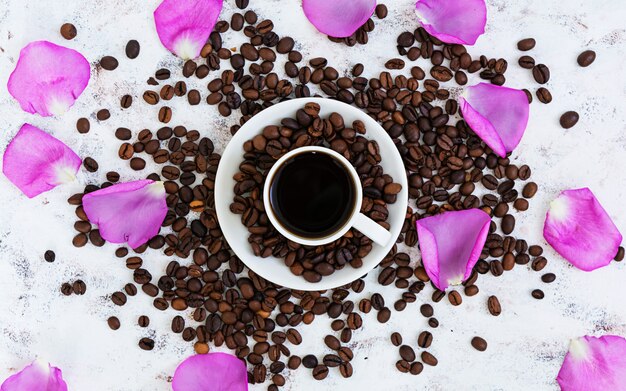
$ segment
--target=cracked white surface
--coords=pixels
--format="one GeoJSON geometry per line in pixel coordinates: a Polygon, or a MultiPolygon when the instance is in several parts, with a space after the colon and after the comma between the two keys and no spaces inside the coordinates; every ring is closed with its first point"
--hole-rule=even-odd
{"type": "MultiPolygon", "coordinates": [[[[71,390],[169,390],[168,378],[182,359],[192,353],[192,347],[167,330],[173,313],[154,310],[149,297],[140,293],[121,308],[115,308],[106,297],[132,279],[122,260],[113,257],[114,246],[72,248],[74,209],[65,203],[68,196],[82,189],[79,183],[63,186],[30,201],[0,175],[0,380],[39,356],[61,368],[71,390]],[[63,282],[81,277],[87,284],[87,295],[63,297],[58,289],[63,282]],[[157,345],[153,352],[144,352],[135,346],[141,336],[155,336],[157,345]],[[121,319],[122,328],[115,332],[108,329],[105,318],[114,314],[121,319]],[[144,314],[151,318],[150,328],[142,329],[135,324],[138,316],[144,314]],[[46,249],[57,252],[57,261],[51,265],[42,260],[46,249]]],[[[626,334],[626,264],[614,264],[589,274],[575,269],[547,248],[549,264],[545,270],[557,273],[556,283],[542,285],[539,274],[519,266],[499,278],[481,277],[478,284],[482,292],[454,308],[445,300],[434,307],[441,326],[435,330],[432,350],[440,364],[416,377],[398,372],[394,366],[399,354],[387,339],[396,330],[415,348],[418,333],[428,327],[419,313],[419,301],[431,297],[429,287],[402,313],[393,313],[390,323],[379,325],[373,312],[365,316],[364,327],[353,335],[354,377],[344,380],[335,369],[324,382],[315,382],[306,368],[288,373],[286,390],[338,389],[451,390],[557,390],[555,379],[570,338],[586,334],[626,334]],[[489,316],[485,302],[490,294],[499,296],[503,309],[500,317],[489,316]],[[469,345],[473,335],[483,336],[490,345],[482,354],[469,345]],[[536,287],[547,292],[544,301],[535,301],[529,294],[536,287]]],[[[80,172],[80,183],[102,181],[107,170],[121,170],[123,180],[138,179],[142,174],[134,173],[117,156],[118,142],[112,134],[119,125],[137,132],[144,128],[157,129],[156,109],[141,102],[146,79],[161,66],[180,69],[180,61],[161,48],[150,16],[158,1],[137,0],[0,0],[0,152],[25,121],[43,128],[73,147],[81,157],[91,156],[101,164],[99,173],[80,172]],[[23,113],[4,87],[23,45],[43,38],[81,51],[93,65],[103,55],[115,55],[121,63],[114,72],[92,70],[91,83],[72,109],[60,118],[44,118],[23,113]],[[142,46],[139,58],[129,61],[123,54],[127,40],[138,39],[142,46]],[[79,35],[72,41],[64,41],[57,31],[63,22],[75,23],[79,35]],[[91,131],[84,136],[75,132],[75,121],[84,115],[91,119],[91,131]],[[131,110],[119,110],[119,98],[127,92],[135,98],[131,110]],[[111,119],[99,124],[94,115],[98,108],[111,108],[111,119]]],[[[548,87],[555,98],[550,105],[532,104],[529,128],[511,160],[529,164],[540,189],[528,212],[518,219],[516,234],[542,245],[541,228],[548,202],[562,189],[590,186],[622,232],[626,234],[626,114],[626,77],[622,66],[626,53],[626,2],[619,0],[578,1],[538,0],[522,1],[488,0],[488,31],[469,52],[508,59],[507,86],[536,88],[529,72],[515,65],[520,54],[515,47],[517,40],[533,35],[539,42],[531,54],[553,70],[548,87]],[[563,131],[557,123],[561,112],[575,109],[582,116],[577,126],[563,131]],[[596,63],[585,69],[576,66],[576,55],[588,47],[597,51],[596,63]]],[[[412,0],[388,0],[389,18],[377,22],[366,46],[347,47],[333,43],[314,31],[302,14],[298,0],[251,0],[251,7],[263,18],[273,18],[277,34],[293,36],[305,58],[323,55],[342,73],[359,61],[366,65],[365,76],[377,74],[386,60],[395,56],[395,39],[400,30],[416,28],[412,0]]],[[[172,124],[182,124],[211,136],[220,152],[228,139],[228,127],[237,120],[220,118],[215,109],[204,104],[192,108],[175,99],[172,124]]],[[[322,341],[331,321],[319,318],[312,326],[302,326],[303,344],[289,349],[297,355],[327,353],[322,341]]],[[[156,276],[170,259],[155,250],[144,257],[146,267],[156,276]]],[[[394,288],[380,289],[371,272],[364,292],[381,291],[390,307],[401,292],[394,288]]],[[[226,33],[224,47],[236,47],[243,41],[240,34],[226,33]]],[[[202,82],[194,81],[204,98],[209,77],[202,82]]],[[[234,1],[227,0],[222,15],[231,15],[234,1]]],[[[267,384],[250,389],[266,390],[267,384]]]]}

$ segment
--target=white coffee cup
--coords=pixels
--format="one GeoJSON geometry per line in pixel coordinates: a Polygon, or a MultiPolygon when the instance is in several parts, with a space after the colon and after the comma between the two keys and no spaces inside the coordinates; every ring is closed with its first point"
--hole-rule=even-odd
{"type": "Polygon", "coordinates": [[[329,148],[314,146],[296,148],[282,156],[271,168],[266,178],[263,193],[264,205],[267,216],[275,229],[288,239],[303,245],[315,246],[327,244],[340,238],[351,228],[355,228],[378,245],[386,246],[392,238],[390,232],[368,217],[360,212],[362,204],[363,191],[359,177],[354,167],[345,157],[329,148]],[[290,231],[284,227],[273,208],[270,196],[270,190],[274,182],[274,178],[279,169],[296,155],[304,153],[322,153],[330,156],[344,167],[351,178],[355,196],[351,205],[351,213],[342,226],[326,236],[319,238],[305,237],[290,231]]]}

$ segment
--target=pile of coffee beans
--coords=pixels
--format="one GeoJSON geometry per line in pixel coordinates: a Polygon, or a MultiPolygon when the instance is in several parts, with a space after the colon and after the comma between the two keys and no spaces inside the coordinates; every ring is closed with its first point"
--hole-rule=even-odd
{"type": "Polygon", "coordinates": [[[360,177],[363,190],[362,212],[385,228],[389,229],[387,204],[395,202],[401,187],[392,177],[384,173],[380,163],[382,158],[376,141],[365,139],[366,129],[362,121],[346,124],[340,114],[332,113],[326,118],[319,117],[320,105],[314,102],[309,102],[296,112],[295,118],[286,117],[279,124],[266,126],[259,135],[244,143],[244,160],[239,166],[240,171],[235,175],[234,199],[230,206],[231,212],[242,215],[241,220],[250,233],[248,240],[256,256],[265,257],[273,256],[282,258],[292,273],[310,282],[316,282],[349,264],[356,269],[362,266],[362,259],[372,250],[372,241],[355,229],[351,229],[340,239],[323,246],[303,246],[288,240],[275,229],[269,221],[263,206],[263,188],[267,174],[276,161],[284,154],[297,148],[309,146],[322,146],[327,147],[344,156],[355,168],[360,177]]]}
{"type": "MultiPolygon", "coordinates": [[[[140,290],[152,298],[155,309],[172,311],[171,331],[192,344],[198,354],[208,353],[211,346],[226,346],[248,364],[249,383],[271,382],[267,389],[273,391],[285,384],[285,371],[305,367],[320,381],[335,367],[343,378],[353,376],[351,340],[364,323],[361,315],[376,311],[376,320],[383,323],[418,300],[418,295],[431,284],[423,265],[401,250],[417,246],[416,220],[447,211],[480,208],[493,217],[485,247],[468,281],[447,291],[448,302],[455,307],[479,293],[478,276],[488,274],[497,277],[521,264],[541,273],[541,283],[554,283],[556,274],[544,271],[548,263],[540,247],[515,236],[516,214],[526,211],[540,186],[530,181],[531,168],[494,154],[460,117],[454,84],[465,86],[474,73],[493,84],[504,85],[508,62],[501,58],[473,57],[464,46],[444,44],[420,28],[399,33],[396,49],[402,58],[392,58],[376,67],[381,70],[366,78],[364,64],[354,64],[350,72],[333,68],[325,57],[304,60],[291,37],[278,35],[273,22],[247,9],[249,0],[234,0],[241,13],[223,14],[197,60],[186,61],[180,70],[184,78],[208,79],[206,97],[202,91],[188,88],[185,80],[171,81],[172,71],[161,67],[146,82],[150,86],[139,103],[159,106],[157,118],[164,126],[153,132],[147,128],[136,133],[122,126],[114,134],[121,142],[118,154],[134,170],[157,169],[146,178],[165,181],[168,209],[161,233],[133,251],[121,246],[115,253],[131,272],[132,280],[109,297],[115,306],[122,306],[140,290]],[[375,271],[378,284],[365,290],[365,279],[325,292],[303,292],[274,285],[245,267],[224,239],[215,214],[213,196],[215,175],[220,159],[210,139],[181,125],[170,127],[174,105],[167,102],[182,96],[189,105],[216,105],[220,115],[234,119],[229,133],[235,134],[243,123],[264,109],[287,98],[323,96],[357,106],[381,124],[397,146],[406,168],[411,202],[397,243],[375,271]],[[291,353],[290,347],[302,343],[301,327],[328,316],[332,319],[331,330],[323,341],[330,353],[313,352],[302,357],[291,353]],[[161,249],[171,260],[157,277],[144,268],[141,254],[148,249],[161,249]],[[221,34],[229,30],[242,33],[249,40],[233,50],[223,43],[221,34]],[[386,304],[378,286],[395,286],[400,296],[395,302],[386,304]],[[287,59],[283,69],[273,69],[279,55],[287,59]]],[[[263,175],[277,156],[297,145],[321,143],[343,154],[362,170],[364,184],[369,184],[364,205],[370,216],[385,226],[386,204],[395,201],[394,191],[386,190],[394,181],[376,168],[381,158],[375,145],[362,136],[364,129],[358,123],[347,126],[337,114],[322,120],[310,104],[280,124],[264,129],[262,135],[246,143],[232,209],[249,228],[252,247],[261,256],[280,255],[292,270],[316,281],[303,249],[291,249],[262,217],[260,191],[263,175]]],[[[432,287],[432,303],[421,304],[420,311],[430,330],[417,330],[407,343],[398,332],[391,334],[391,341],[398,349],[397,370],[416,375],[439,361],[430,351],[439,324],[432,306],[445,298],[447,294],[432,287]]],[[[92,228],[81,205],[82,195],[117,183],[124,175],[110,170],[105,183],[86,185],[84,192],[68,198],[77,209],[75,246],[105,244],[97,229],[92,228]]],[[[320,259],[334,268],[341,263],[357,266],[372,244],[355,230],[345,241],[347,252],[339,254],[331,246],[320,259]]],[[[550,70],[529,56],[521,56],[519,65],[532,70],[535,80],[542,85],[536,92],[539,100],[547,104],[553,98],[543,85],[550,79],[550,70]]],[[[370,19],[354,36],[340,40],[346,45],[365,44],[374,25],[370,19]]],[[[496,317],[506,310],[490,291],[484,305],[484,311],[496,317]]],[[[139,56],[140,43],[131,39],[124,50],[129,59],[139,56]]],[[[99,62],[104,70],[115,70],[119,65],[115,58],[107,55],[99,62]]],[[[156,348],[152,335],[145,335],[137,343],[144,351],[156,348]]],[[[477,336],[467,343],[479,351],[487,349],[487,341],[477,336]]],[[[533,38],[518,42],[519,50],[529,51],[537,44],[533,38]]],[[[120,97],[120,110],[128,110],[134,102],[129,94],[120,97]]],[[[89,121],[83,117],[76,122],[79,133],[89,132],[89,121]]],[[[577,61],[587,67],[596,56],[586,52],[577,61]]],[[[113,315],[107,322],[112,330],[120,329],[120,320],[113,315]]],[[[387,15],[387,8],[379,4],[375,14],[380,20],[387,15]]],[[[540,300],[546,294],[537,288],[528,295],[540,300]]],[[[564,127],[579,119],[568,113],[564,127]]],[[[61,291],[70,293],[76,290],[68,282],[61,291]]],[[[100,170],[95,160],[86,165],[92,170],[100,170]]],[[[619,249],[616,261],[624,259],[624,248],[619,249]]],[[[526,91],[530,103],[533,95],[526,91]]]]}

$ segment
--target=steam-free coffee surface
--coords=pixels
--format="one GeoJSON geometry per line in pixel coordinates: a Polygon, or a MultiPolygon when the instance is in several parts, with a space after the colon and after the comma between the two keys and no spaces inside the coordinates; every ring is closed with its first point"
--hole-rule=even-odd
{"type": "Polygon", "coordinates": [[[308,152],[296,155],[280,167],[274,177],[270,190],[270,199],[272,207],[278,219],[286,229],[297,235],[309,238],[318,238],[328,236],[343,226],[351,214],[354,197],[353,182],[346,169],[342,164],[327,154],[323,153],[308,152]]]}

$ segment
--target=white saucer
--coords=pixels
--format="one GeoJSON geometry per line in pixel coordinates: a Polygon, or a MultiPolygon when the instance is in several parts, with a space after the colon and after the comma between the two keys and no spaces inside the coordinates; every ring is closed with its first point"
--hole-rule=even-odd
{"type": "Polygon", "coordinates": [[[405,219],[408,201],[408,187],[405,169],[400,155],[392,140],[381,126],[364,112],[352,106],[335,100],[320,98],[299,98],[276,104],[255,115],[238,130],[225,149],[216,175],[215,186],[215,207],[223,235],[237,256],[254,272],[273,283],[286,287],[299,290],[323,290],[335,288],[349,283],[369,272],[388,254],[400,232],[405,219]],[[307,282],[303,277],[292,274],[282,259],[273,257],[263,258],[255,256],[248,241],[249,232],[241,222],[241,216],[230,212],[230,205],[233,201],[235,181],[233,177],[238,171],[244,154],[243,143],[261,132],[266,125],[279,125],[281,120],[286,117],[295,117],[295,112],[308,102],[316,102],[321,106],[320,116],[327,117],[332,111],[342,115],[347,125],[358,119],[364,122],[366,129],[365,138],[376,140],[379,146],[384,172],[392,176],[395,182],[402,185],[402,190],[397,196],[397,202],[388,205],[391,240],[384,246],[374,245],[371,251],[363,260],[363,267],[355,269],[348,265],[316,283],[307,282]]]}

